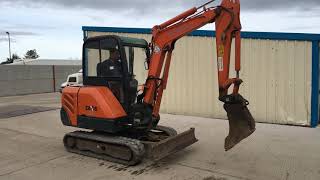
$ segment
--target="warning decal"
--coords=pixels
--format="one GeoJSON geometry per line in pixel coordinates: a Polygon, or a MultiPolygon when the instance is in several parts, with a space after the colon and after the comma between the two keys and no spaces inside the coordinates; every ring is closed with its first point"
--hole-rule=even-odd
{"type": "Polygon", "coordinates": [[[219,45],[218,48],[218,57],[223,57],[224,55],[224,46],[223,45],[219,45]]]}
{"type": "Polygon", "coordinates": [[[224,67],[223,61],[223,57],[218,57],[218,69],[219,71],[223,71],[224,67]]]}

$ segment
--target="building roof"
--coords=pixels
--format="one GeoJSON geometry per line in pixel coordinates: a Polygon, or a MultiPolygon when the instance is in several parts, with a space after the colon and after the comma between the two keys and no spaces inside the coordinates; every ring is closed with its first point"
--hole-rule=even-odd
{"type": "MultiPolygon", "coordinates": [[[[290,33],[268,32],[250,32],[242,31],[241,33],[241,37],[243,38],[256,39],[263,39],[282,40],[286,40],[305,41],[320,41],[320,34],[300,33],[290,33]]],[[[124,33],[145,34],[151,34],[152,30],[153,29],[147,28],[134,28],[112,27],[105,27],[87,26],[83,26],[82,29],[85,32],[91,31],[96,32],[107,32],[124,33]]],[[[211,37],[215,37],[215,31],[205,30],[196,30],[189,34],[189,36],[194,36],[211,37]]]]}
{"type": "Polygon", "coordinates": [[[56,59],[17,59],[19,60],[14,60],[14,62],[7,65],[82,65],[82,61],[80,60],[74,60],[56,59]]]}

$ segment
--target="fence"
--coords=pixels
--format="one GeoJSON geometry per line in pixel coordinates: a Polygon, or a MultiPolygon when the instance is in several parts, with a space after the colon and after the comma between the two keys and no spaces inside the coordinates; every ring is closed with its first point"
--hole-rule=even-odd
{"type": "Polygon", "coordinates": [[[60,66],[38,65],[34,66],[30,65],[22,66],[24,65],[14,65],[8,66],[3,64],[0,68],[0,96],[8,96],[30,94],[55,92],[59,91],[61,83],[65,82],[67,79],[67,75],[77,72],[81,69],[81,66],[60,66]]]}

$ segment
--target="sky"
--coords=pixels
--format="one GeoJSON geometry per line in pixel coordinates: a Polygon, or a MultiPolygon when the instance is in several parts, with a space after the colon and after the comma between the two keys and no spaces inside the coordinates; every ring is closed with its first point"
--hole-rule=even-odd
{"type": "MultiPolygon", "coordinates": [[[[8,38],[6,32],[10,32],[11,36],[11,45],[12,53],[15,53],[22,57],[28,49],[36,49],[42,59],[81,59],[81,48],[83,40],[82,26],[124,27],[145,28],[150,28],[167,20],[192,7],[199,6],[209,0],[160,0],[156,1],[146,0],[0,0],[0,62],[5,61],[8,56],[8,38]]],[[[320,33],[320,0],[241,0],[241,19],[243,31],[276,32],[320,33]]],[[[201,28],[207,30],[213,30],[215,26],[211,24],[201,28]]],[[[212,5],[219,5],[221,0],[217,0],[212,5]]]]}

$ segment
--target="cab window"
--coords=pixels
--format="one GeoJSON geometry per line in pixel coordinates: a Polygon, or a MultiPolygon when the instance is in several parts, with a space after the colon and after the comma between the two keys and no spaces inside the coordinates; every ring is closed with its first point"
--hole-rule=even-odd
{"type": "Polygon", "coordinates": [[[91,77],[121,77],[122,75],[122,68],[120,54],[118,45],[116,40],[111,38],[109,39],[97,40],[95,41],[87,42],[84,49],[85,56],[84,57],[84,61],[86,64],[86,76],[91,77]]]}
{"type": "Polygon", "coordinates": [[[144,67],[144,63],[145,63],[147,57],[146,54],[146,49],[137,47],[125,46],[124,46],[126,57],[126,58],[128,61],[128,71],[131,76],[138,80],[139,84],[143,84],[147,76],[147,72],[144,67]]]}

